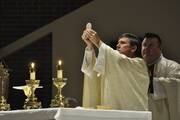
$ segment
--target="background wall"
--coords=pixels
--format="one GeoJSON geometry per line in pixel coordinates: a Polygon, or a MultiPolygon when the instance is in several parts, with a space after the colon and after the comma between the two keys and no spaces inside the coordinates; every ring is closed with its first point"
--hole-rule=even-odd
{"type": "MultiPolygon", "coordinates": [[[[180,34],[179,30],[180,26],[179,22],[180,20],[180,12],[179,4],[180,6],[180,1],[176,0],[150,0],[146,1],[142,0],[138,0],[134,1],[130,0],[95,0],[80,8],[54,21],[49,23],[34,31],[28,35],[23,37],[15,42],[13,46],[20,46],[16,43],[19,41],[24,41],[24,46],[23,47],[29,44],[28,41],[36,41],[38,37],[43,36],[47,34],[52,33],[52,61],[53,72],[55,72],[55,65],[58,59],[63,59],[63,64],[64,76],[68,78],[68,82],[63,91],[65,96],[70,97],[77,99],[80,106],[82,101],[83,79],[83,75],[81,71],[80,71],[83,58],[83,54],[85,45],[81,39],[81,35],[85,26],[87,22],[91,22],[94,28],[105,42],[108,43],[113,40],[117,40],[119,35],[125,32],[130,32],[138,35],[142,35],[146,32],[154,32],[158,34],[162,37],[163,41],[163,52],[166,57],[180,62],[179,45],[178,35],[180,34]]],[[[0,50],[1,56],[10,55],[19,48],[11,50],[11,46],[7,47],[0,50]]]]}

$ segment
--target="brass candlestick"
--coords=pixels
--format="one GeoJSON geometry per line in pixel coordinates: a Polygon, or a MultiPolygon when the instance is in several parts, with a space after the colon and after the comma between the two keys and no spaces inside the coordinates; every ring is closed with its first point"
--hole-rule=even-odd
{"type": "Polygon", "coordinates": [[[6,111],[10,110],[10,104],[7,104],[6,100],[3,95],[2,97],[1,95],[0,100],[0,111],[6,111]]]}
{"type": "Polygon", "coordinates": [[[51,101],[51,107],[65,107],[65,98],[62,94],[62,89],[66,84],[67,78],[54,78],[53,81],[53,83],[57,89],[57,92],[54,99],[51,101]]]}
{"type": "Polygon", "coordinates": [[[57,66],[56,65],[57,69],[57,78],[55,78],[53,79],[53,83],[57,89],[57,92],[54,99],[51,101],[51,105],[49,106],[54,107],[65,107],[65,102],[66,104],[65,99],[65,98],[62,94],[62,89],[66,84],[67,78],[63,78],[63,70],[61,68],[62,62],[63,61],[59,60],[57,66]]]}
{"type": "Polygon", "coordinates": [[[0,65],[0,78],[2,90],[1,88],[0,104],[0,111],[5,111],[10,110],[10,106],[9,103],[8,105],[4,96],[4,81],[7,81],[9,78],[9,74],[7,68],[6,70],[1,62],[0,65]]]}
{"type": "Polygon", "coordinates": [[[35,67],[34,69],[35,64],[33,63],[32,62],[30,69],[30,80],[26,80],[26,87],[23,89],[25,94],[27,97],[26,101],[25,99],[24,108],[27,109],[34,109],[41,108],[41,102],[38,102],[36,97],[35,95],[35,91],[39,86],[40,80],[36,80],[35,77],[35,67]]]}

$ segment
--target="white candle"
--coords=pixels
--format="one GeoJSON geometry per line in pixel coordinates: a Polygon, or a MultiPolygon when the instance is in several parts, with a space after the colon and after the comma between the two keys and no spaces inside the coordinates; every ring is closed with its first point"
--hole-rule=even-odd
{"type": "Polygon", "coordinates": [[[30,74],[30,78],[31,80],[35,80],[35,72],[31,72],[30,74]]]}
{"type": "Polygon", "coordinates": [[[35,80],[36,79],[35,75],[36,77],[35,69],[35,65],[32,61],[30,71],[30,80],[35,80]]]}
{"type": "Polygon", "coordinates": [[[57,78],[61,78],[59,79],[63,78],[63,70],[57,70],[57,78]]]}
{"type": "Polygon", "coordinates": [[[62,61],[60,60],[58,61],[57,72],[57,78],[62,79],[63,77],[63,70],[61,68],[62,61]]]}

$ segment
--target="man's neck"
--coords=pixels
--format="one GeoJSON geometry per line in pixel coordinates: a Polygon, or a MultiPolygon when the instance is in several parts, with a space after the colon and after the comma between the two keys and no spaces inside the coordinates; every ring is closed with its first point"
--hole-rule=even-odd
{"type": "Polygon", "coordinates": [[[153,65],[157,63],[161,60],[162,56],[162,53],[159,57],[150,63],[146,64],[149,66],[153,65]]]}

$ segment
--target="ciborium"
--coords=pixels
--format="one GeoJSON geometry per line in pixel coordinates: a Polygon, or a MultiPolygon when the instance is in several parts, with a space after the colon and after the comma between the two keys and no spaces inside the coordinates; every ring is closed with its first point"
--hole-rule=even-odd
{"type": "Polygon", "coordinates": [[[25,102],[23,107],[25,108],[23,109],[34,109],[41,108],[41,102],[38,102],[38,101],[35,95],[35,90],[39,87],[40,81],[41,80],[36,80],[35,77],[36,79],[35,74],[35,67],[34,69],[35,64],[33,63],[32,62],[30,69],[30,80],[26,80],[26,85],[23,89],[24,92],[27,97],[27,99],[25,99],[25,102]]]}
{"type": "Polygon", "coordinates": [[[8,70],[4,68],[4,66],[0,61],[0,76],[1,88],[0,103],[0,111],[5,111],[10,110],[10,106],[11,105],[7,104],[4,93],[5,93],[4,85],[5,81],[7,81],[9,79],[9,75],[8,70]]]}

